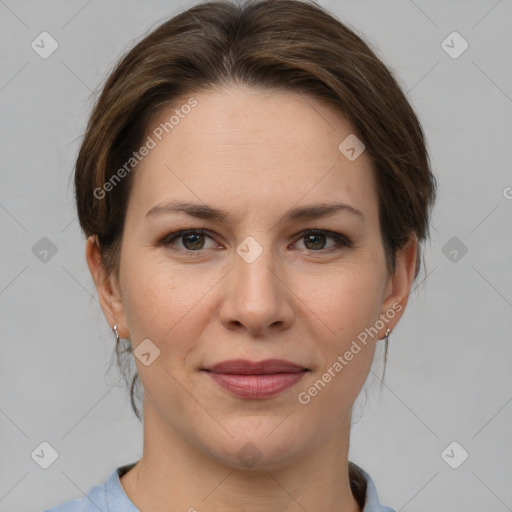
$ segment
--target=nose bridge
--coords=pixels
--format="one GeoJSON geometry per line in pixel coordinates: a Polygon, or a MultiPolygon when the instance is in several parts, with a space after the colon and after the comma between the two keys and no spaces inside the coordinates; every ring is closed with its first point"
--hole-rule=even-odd
{"type": "Polygon", "coordinates": [[[227,294],[223,298],[223,321],[244,325],[248,329],[252,331],[261,331],[276,323],[288,323],[291,317],[291,308],[287,301],[286,286],[281,282],[283,278],[279,278],[278,274],[280,265],[272,247],[262,244],[253,237],[247,237],[237,246],[233,261],[233,267],[230,273],[230,283],[227,294]]]}
{"type": "Polygon", "coordinates": [[[275,276],[277,263],[273,250],[268,240],[262,241],[263,236],[259,237],[261,243],[252,236],[248,236],[237,246],[236,251],[237,255],[234,259],[234,273],[237,286],[236,287],[240,296],[245,298],[246,303],[250,302],[255,305],[265,299],[273,299],[273,295],[279,292],[279,282],[275,276]]]}

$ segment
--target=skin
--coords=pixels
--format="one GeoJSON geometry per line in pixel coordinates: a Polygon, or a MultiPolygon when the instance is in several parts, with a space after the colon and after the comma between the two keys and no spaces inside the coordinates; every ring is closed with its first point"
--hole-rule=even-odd
{"type": "MultiPolygon", "coordinates": [[[[350,490],[347,466],[352,406],[369,374],[377,341],[396,325],[404,311],[414,277],[417,243],[415,236],[397,256],[395,274],[387,273],[379,224],[377,195],[369,157],[365,152],[351,162],[338,149],[338,144],[355,131],[342,115],[313,97],[280,91],[261,91],[232,86],[193,95],[199,104],[145,157],[134,172],[121,251],[119,281],[104,272],[94,237],[87,239],[86,256],[104,314],[111,327],[117,323],[121,338],[130,338],[134,349],[147,338],[160,349],[160,355],[148,366],[134,358],[144,390],[144,446],[142,460],[120,480],[129,498],[141,511],[239,511],[281,511],[361,511],[350,490]],[[299,383],[278,395],[264,400],[244,399],[231,395],[200,369],[234,357],[258,361],[269,358],[284,358],[310,369],[299,383]],[[396,304],[403,307],[306,406],[298,401],[298,393],[308,390],[364,330],[396,304]],[[171,200],[206,204],[227,211],[231,216],[228,223],[173,213],[144,217],[151,208],[171,200]],[[365,218],[341,211],[324,218],[279,222],[291,208],[338,201],[359,209],[365,218]],[[254,238],[264,251],[250,264],[235,251],[248,235],[254,238]],[[328,252],[336,243],[329,233],[312,240],[302,233],[309,229],[323,229],[345,235],[353,244],[328,252]],[[198,239],[179,238],[174,241],[175,251],[159,242],[178,230],[205,229],[208,235],[198,239]],[[236,454],[249,441],[256,447],[261,458],[248,469],[236,454]]],[[[157,118],[155,126],[169,119],[176,105],[157,118]]]]}

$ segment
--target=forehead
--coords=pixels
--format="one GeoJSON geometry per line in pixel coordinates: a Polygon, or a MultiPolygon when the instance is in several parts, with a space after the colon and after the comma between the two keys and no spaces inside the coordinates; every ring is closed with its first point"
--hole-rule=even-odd
{"type": "Polygon", "coordinates": [[[134,170],[134,181],[130,199],[129,213],[142,218],[150,208],[171,199],[222,205],[222,209],[238,207],[245,212],[252,207],[263,212],[270,208],[286,210],[299,203],[345,201],[364,211],[370,216],[378,211],[370,157],[364,152],[353,161],[338,146],[349,137],[354,137],[354,129],[344,116],[332,107],[308,95],[285,91],[259,90],[237,87],[218,90],[206,91],[181,98],[154,119],[147,132],[145,142],[151,139],[153,147],[134,170]]]}

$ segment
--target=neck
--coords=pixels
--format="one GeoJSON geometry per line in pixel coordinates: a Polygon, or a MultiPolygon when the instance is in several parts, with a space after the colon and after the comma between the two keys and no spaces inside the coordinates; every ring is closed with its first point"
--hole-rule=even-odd
{"type": "Polygon", "coordinates": [[[333,437],[285,462],[281,461],[267,467],[246,469],[235,468],[213,456],[203,447],[184,440],[184,436],[170,430],[149,401],[144,405],[144,455],[136,465],[120,479],[127,495],[137,508],[154,512],[184,511],[199,512],[206,509],[212,512],[224,512],[239,511],[242,504],[244,512],[303,512],[308,509],[320,512],[362,512],[351,491],[348,472],[348,454],[351,418],[349,414],[333,437]]]}

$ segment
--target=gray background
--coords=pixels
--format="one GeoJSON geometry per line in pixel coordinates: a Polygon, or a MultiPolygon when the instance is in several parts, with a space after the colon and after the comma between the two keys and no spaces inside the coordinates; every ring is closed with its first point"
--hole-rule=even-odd
{"type": "MultiPolygon", "coordinates": [[[[400,511],[512,511],[512,371],[512,199],[512,76],[512,2],[504,0],[458,1],[395,0],[391,1],[331,1],[320,1],[363,36],[397,75],[424,127],[440,192],[433,218],[432,241],[426,247],[426,273],[421,274],[405,315],[391,337],[385,385],[378,391],[382,367],[379,352],[368,382],[369,400],[356,406],[350,457],[373,476],[382,502],[400,511]],[[458,469],[452,469],[442,457],[443,450],[455,440],[470,456],[458,469]],[[455,30],[470,44],[458,58],[450,57],[440,44],[455,30]]],[[[130,409],[127,391],[115,366],[108,370],[115,339],[101,312],[85,259],[85,242],[76,220],[71,177],[79,142],[91,107],[91,90],[98,88],[119,56],[162,19],[173,15],[196,2],[146,1],[0,1],[0,62],[1,156],[0,221],[2,232],[0,276],[1,345],[0,398],[0,512],[41,510],[81,495],[105,479],[115,467],[137,460],[142,454],[142,428],[130,409]],[[48,59],[42,59],[30,46],[42,31],[48,31],[60,46],[48,59]],[[45,440],[59,453],[56,461],[44,471],[30,455],[45,440]],[[51,240],[58,251],[44,263],[32,251],[43,236],[51,240]]],[[[460,460],[461,447],[449,452],[451,462],[460,460]]]]}

